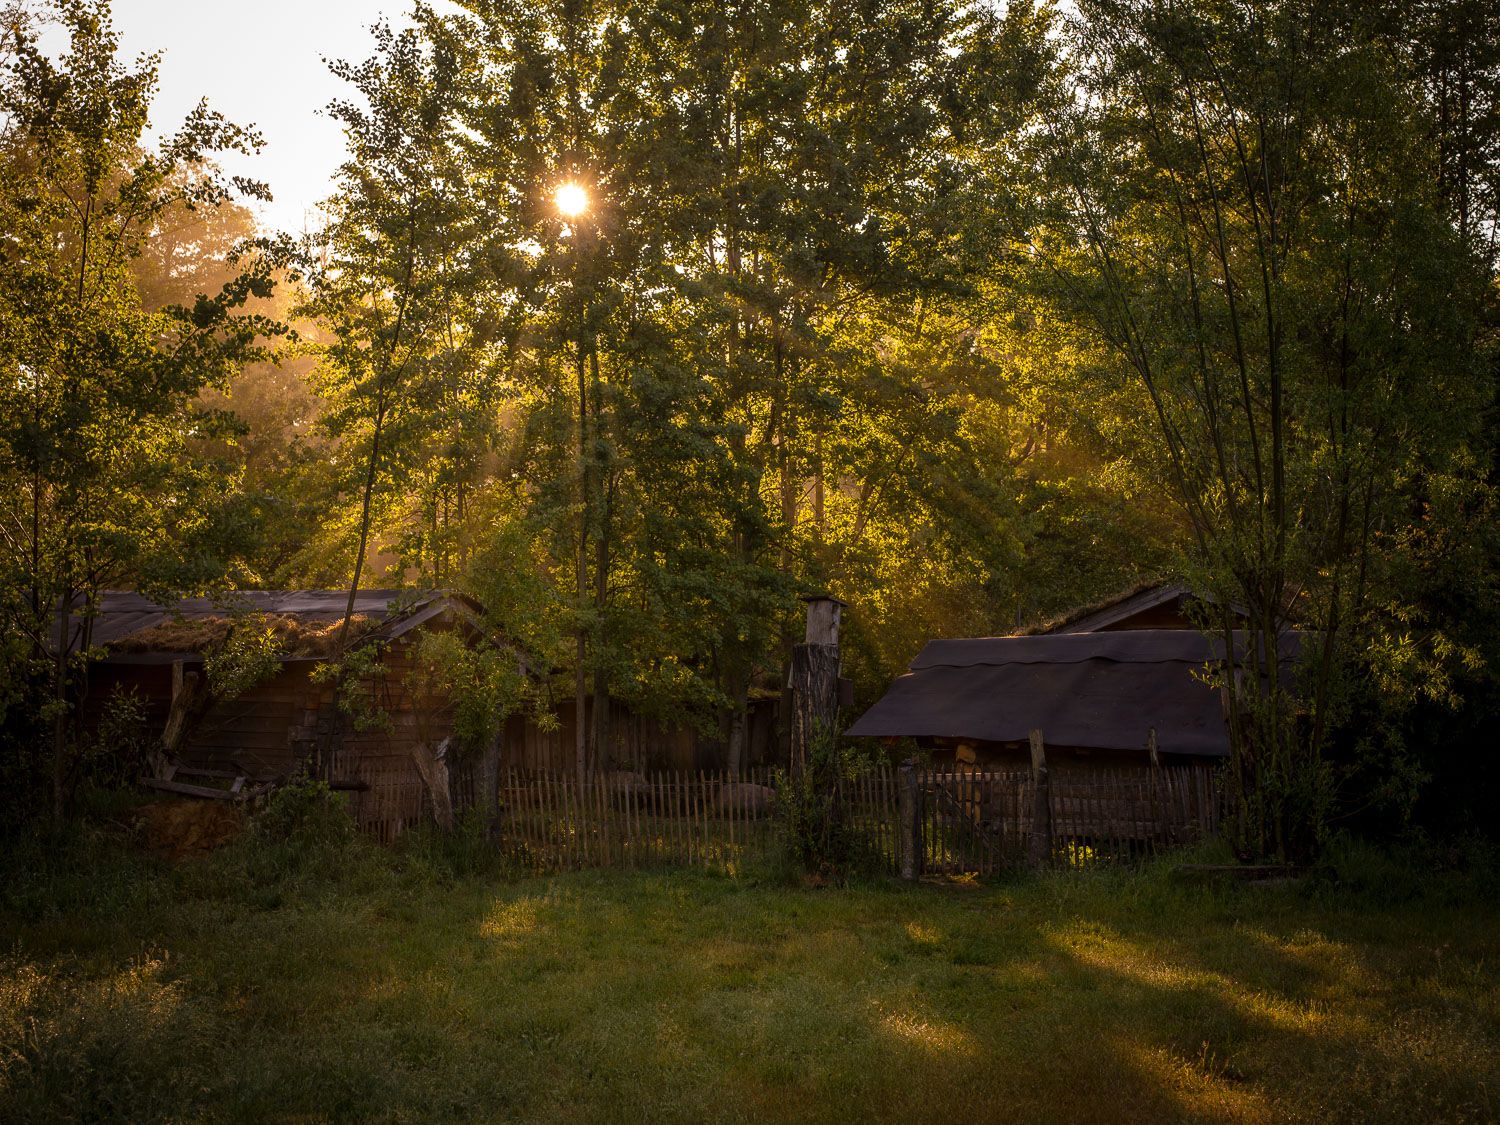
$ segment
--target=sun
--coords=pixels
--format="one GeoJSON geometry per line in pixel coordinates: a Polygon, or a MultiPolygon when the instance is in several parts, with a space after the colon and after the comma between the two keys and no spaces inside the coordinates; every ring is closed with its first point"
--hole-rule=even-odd
{"type": "Polygon", "coordinates": [[[559,212],[566,218],[574,218],[587,210],[589,203],[588,194],[582,186],[576,183],[568,182],[559,186],[554,193],[554,202],[559,212]]]}

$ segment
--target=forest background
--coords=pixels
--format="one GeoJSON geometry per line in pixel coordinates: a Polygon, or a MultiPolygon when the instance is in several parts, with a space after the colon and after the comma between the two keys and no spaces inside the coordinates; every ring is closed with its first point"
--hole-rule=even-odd
{"type": "MultiPolygon", "coordinates": [[[[1,765],[11,823],[48,804],[60,816],[77,784],[112,768],[74,721],[87,686],[88,615],[101,590],[132,587],[162,596],[262,587],[440,586],[472,592],[547,683],[702,727],[737,752],[749,699],[782,683],[803,593],[830,591],[848,601],[844,665],[868,703],[931,636],[1002,634],[1148,579],[1177,576],[1271,631],[1293,623],[1315,631],[1297,700],[1255,701],[1234,723],[1249,851],[1286,850],[1285,835],[1340,824],[1494,829],[1500,776],[1489,752],[1497,726],[1496,263],[1500,194],[1500,17],[1485,3],[1083,1],[1065,11],[1032,3],[578,0],[415,6],[410,29],[376,25],[369,58],[331,64],[349,93],[330,107],[350,147],[320,229],[299,236],[258,229],[247,205],[268,188],[218,171],[215,154],[254,151],[257,135],[201,106],[175,133],[149,119],[157,60],[121,58],[105,0],[8,4],[0,51],[0,604],[5,620],[1,765]],[[80,625],[76,642],[53,644],[59,605],[80,625]],[[50,22],[72,45],[49,57],[36,36],[50,22]],[[586,210],[559,211],[561,186],[582,188],[586,210]]],[[[454,683],[519,704],[499,650],[444,666],[454,683]]]]}

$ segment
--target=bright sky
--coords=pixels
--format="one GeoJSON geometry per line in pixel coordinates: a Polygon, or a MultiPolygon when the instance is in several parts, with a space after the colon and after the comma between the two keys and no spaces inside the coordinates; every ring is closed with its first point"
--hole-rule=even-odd
{"type": "Polygon", "coordinates": [[[226,170],[268,182],[275,201],[258,209],[264,226],[300,232],[322,198],[330,194],[331,176],[345,154],[338,125],[320,112],[333,97],[346,95],[348,89],[328,72],[322,58],[364,59],[373,45],[367,28],[383,15],[399,26],[404,25],[408,0],[242,0],[207,4],[201,0],[113,0],[115,22],[124,55],[161,50],[160,89],[153,110],[153,127],[170,133],[201,96],[236,124],[256,124],[267,142],[258,158],[224,160],[226,170]]]}

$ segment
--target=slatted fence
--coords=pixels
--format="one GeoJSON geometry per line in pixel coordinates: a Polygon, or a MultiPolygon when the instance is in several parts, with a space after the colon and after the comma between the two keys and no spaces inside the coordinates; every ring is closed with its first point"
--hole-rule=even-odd
{"type": "MultiPolygon", "coordinates": [[[[1136,859],[1216,833],[1220,822],[1220,799],[1213,766],[1059,768],[1050,771],[1051,853],[1052,861],[1072,867],[1136,859]]],[[[914,786],[919,806],[920,871],[938,874],[989,873],[1024,863],[1031,847],[1037,787],[1031,770],[963,768],[947,771],[917,771],[914,786]]]]}
{"type": "Polygon", "coordinates": [[[773,776],[766,770],[751,770],[736,778],[724,771],[574,774],[525,772],[505,770],[499,782],[499,840],[503,850],[537,870],[552,871],[591,867],[637,867],[670,864],[734,871],[749,858],[769,855],[773,842],[773,776]]]}
{"type": "Polygon", "coordinates": [[[421,776],[409,754],[397,753],[382,755],[362,754],[334,751],[324,764],[325,773],[347,795],[350,811],[359,829],[382,843],[392,843],[402,834],[419,826],[431,817],[431,803],[421,776]]]}
{"type": "MultiPolygon", "coordinates": [[[[755,768],[736,777],[725,771],[602,772],[586,775],[509,769],[499,777],[496,834],[504,852],[535,871],[680,865],[732,871],[773,853],[781,826],[774,816],[778,780],[775,771],[755,768]]],[[[1030,769],[915,769],[904,786],[901,771],[885,765],[841,785],[841,814],[875,865],[899,873],[909,852],[916,872],[936,875],[989,874],[1025,865],[1032,842],[1037,787],[1030,769]],[[914,802],[913,815],[903,823],[902,800],[914,802]]],[[[1133,860],[1217,832],[1221,817],[1215,770],[1205,765],[1167,767],[1059,768],[1050,773],[1051,857],[1056,864],[1082,866],[1133,860]]],[[[408,762],[365,759],[339,767],[361,787],[351,792],[351,808],[362,829],[387,843],[431,815],[420,776],[408,762]]],[[[471,768],[453,773],[453,801],[460,810],[476,803],[478,788],[471,768]]]]}

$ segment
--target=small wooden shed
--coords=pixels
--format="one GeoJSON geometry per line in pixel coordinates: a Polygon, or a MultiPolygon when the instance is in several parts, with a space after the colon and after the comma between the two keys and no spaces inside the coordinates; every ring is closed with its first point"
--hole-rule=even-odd
{"type": "MultiPolygon", "coordinates": [[[[348,791],[357,820],[377,835],[388,839],[430,816],[435,800],[452,799],[453,793],[433,795],[432,759],[453,735],[452,701],[433,692],[415,661],[415,645],[424,630],[458,630],[471,637],[485,629],[483,607],[458,593],[381,589],[358,593],[354,618],[361,640],[381,642],[380,665],[360,683],[370,711],[382,714],[385,721],[372,725],[358,723],[337,705],[334,686],[313,675],[332,656],[348,598],[347,590],[249,590],[163,605],[135,592],[107,592],[91,624],[92,642],[105,653],[92,667],[83,720],[97,722],[112,693],[135,692],[144,703],[148,729],[161,732],[186,676],[198,670],[233,621],[256,613],[286,638],[285,651],[275,672],[232,700],[216,704],[192,729],[178,757],[185,769],[242,775],[254,783],[289,777],[304,770],[348,791]]],[[[712,769],[723,766],[723,748],[691,727],[637,715],[616,700],[611,705],[610,745],[603,770],[712,769]]],[[[501,765],[524,771],[566,772],[573,768],[574,717],[572,699],[558,699],[553,723],[539,724],[531,714],[512,715],[498,746],[501,765]]],[[[776,748],[777,699],[755,700],[749,715],[750,762],[762,763],[776,748]]],[[[475,783],[468,765],[451,776],[454,789],[475,783]]]]}
{"type": "Polygon", "coordinates": [[[283,779],[305,770],[349,791],[359,820],[388,823],[390,836],[423,818],[427,809],[422,767],[452,734],[450,701],[434,695],[414,672],[414,643],[422,630],[458,630],[472,634],[481,630],[482,608],[459,593],[365,590],[356,596],[352,626],[362,641],[379,641],[382,655],[377,668],[359,684],[371,709],[385,716],[379,725],[360,724],[337,705],[334,685],[313,675],[333,654],[349,592],[302,590],[247,591],[162,605],[134,592],[106,592],[91,625],[93,640],[105,653],[92,667],[84,717],[97,719],[114,692],[134,692],[144,703],[148,728],[158,732],[165,726],[175,697],[232,625],[249,613],[276,630],[285,650],[274,672],[235,698],[216,704],[192,727],[178,753],[179,765],[193,770],[242,775],[254,784],[283,779]]]}

